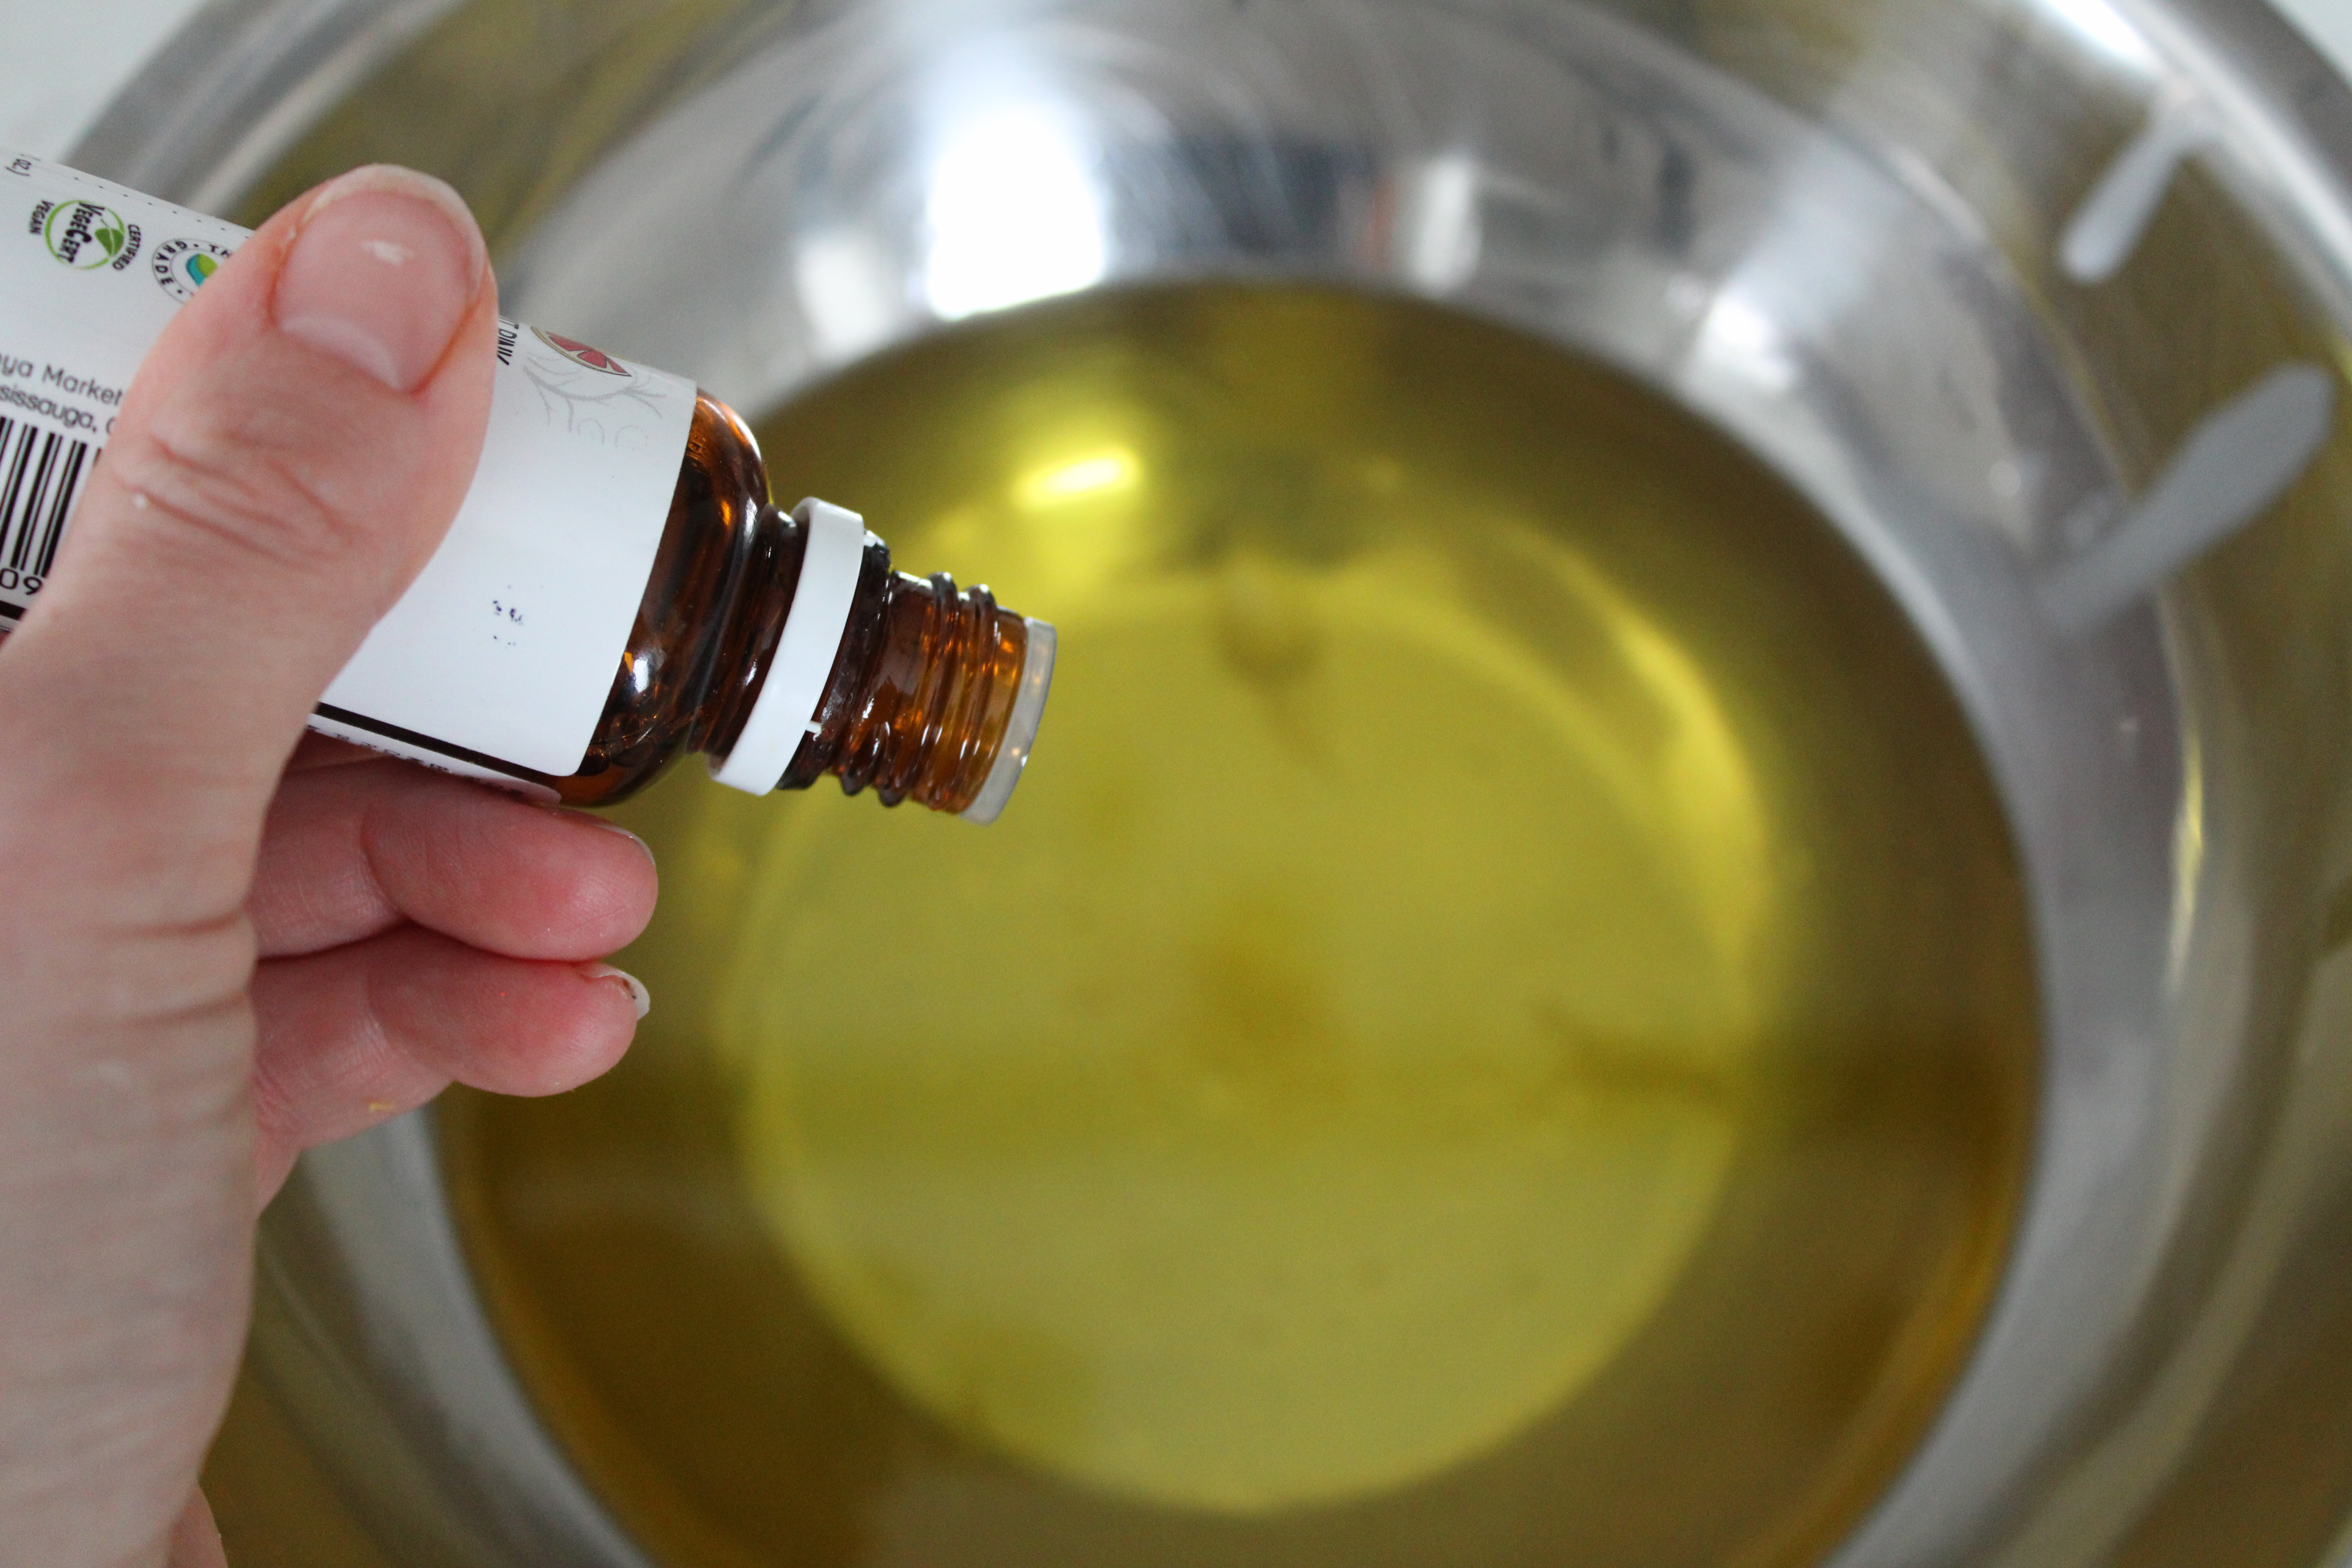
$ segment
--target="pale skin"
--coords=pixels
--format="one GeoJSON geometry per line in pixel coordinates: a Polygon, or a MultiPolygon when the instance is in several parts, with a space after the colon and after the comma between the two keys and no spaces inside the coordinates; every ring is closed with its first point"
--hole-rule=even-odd
{"type": "Polygon", "coordinates": [[[604,1071],[633,1037],[642,991],[598,960],[634,939],[652,912],[656,874],[642,844],[614,827],[304,734],[305,718],[373,622],[406,586],[446,531],[479,454],[494,360],[496,292],[472,219],[447,188],[396,170],[362,170],[303,196],[266,225],[184,307],[138,376],[38,605],[0,648],[0,863],[9,874],[0,922],[0,1564],[212,1565],[224,1559],[196,1482],[244,1345],[255,1219],[301,1150],[416,1107],[454,1079],[508,1094],[559,1092],[604,1071]]]}

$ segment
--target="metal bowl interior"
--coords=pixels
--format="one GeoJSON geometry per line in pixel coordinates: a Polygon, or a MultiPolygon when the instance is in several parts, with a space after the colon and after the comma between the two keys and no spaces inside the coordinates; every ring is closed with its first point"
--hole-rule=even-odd
{"type": "MultiPolygon", "coordinates": [[[[2352,308],[2352,100],[2283,26],[2252,3],[1996,0],[1926,4],[1091,3],[611,5],[484,0],[464,5],[223,5],[100,125],[80,157],[94,171],[247,218],[343,165],[384,157],[449,177],[483,216],[510,310],[692,376],[741,408],[761,410],[950,324],[1054,297],[1187,280],[1307,284],[1433,302],[1584,355],[1728,431],[1819,510],[1902,606],[1966,714],[2006,813],[2030,901],[2042,1037],[2032,1171],[1997,1297],[1963,1372],[1902,1468],[1842,1514],[1839,1564],[2338,1561],[2352,1483],[2351,1094],[2342,953],[2352,938],[2347,515],[2352,458],[2335,410],[2352,308]]],[[[417,1121],[315,1156],[268,1220],[256,1362],[297,1426],[408,1562],[643,1561],[544,1428],[479,1302],[426,1124],[417,1121]]]]}

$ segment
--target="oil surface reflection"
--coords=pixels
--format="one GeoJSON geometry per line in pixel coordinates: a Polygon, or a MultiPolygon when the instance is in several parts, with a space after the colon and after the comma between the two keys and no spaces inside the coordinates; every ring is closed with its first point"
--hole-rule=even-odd
{"type": "Polygon", "coordinates": [[[654,934],[625,958],[658,998],[636,1054],[607,1082],[551,1103],[458,1101],[446,1121],[457,1195],[487,1295],[557,1434],[646,1544],[677,1563],[1230,1565],[1797,1563],[1843,1531],[1906,1455],[1968,1347],[1998,1268],[2021,1175],[2034,1054],[2030,942],[2002,819],[1963,720],[1897,608],[1805,503],[1718,435],[1610,373],[1517,335],[1424,306],[1303,289],[1203,286],[1075,297],[967,323],[818,387],[761,426],[776,484],[857,505],[904,558],[941,562],[1061,627],[1063,660],[1032,770],[1002,824],[983,831],[818,795],[756,802],[680,777],[623,814],[662,855],[667,901],[654,934]]]}

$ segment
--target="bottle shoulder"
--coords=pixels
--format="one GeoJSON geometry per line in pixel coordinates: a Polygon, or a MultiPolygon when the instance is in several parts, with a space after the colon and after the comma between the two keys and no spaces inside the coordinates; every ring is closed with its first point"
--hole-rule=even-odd
{"type": "Polygon", "coordinates": [[[709,728],[710,699],[724,682],[747,577],[752,574],[763,514],[771,513],[765,472],[756,438],[734,411],[705,392],[699,394],[663,534],[608,696],[580,770],[553,784],[572,804],[610,804],[646,786],[682,751],[695,749],[709,728]]]}

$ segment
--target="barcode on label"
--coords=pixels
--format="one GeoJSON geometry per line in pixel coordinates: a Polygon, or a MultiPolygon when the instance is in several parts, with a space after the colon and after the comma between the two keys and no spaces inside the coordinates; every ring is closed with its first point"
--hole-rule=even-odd
{"type": "Polygon", "coordinates": [[[0,417],[0,593],[30,597],[48,574],[79,487],[91,463],[90,444],[19,421],[0,417]]]}

